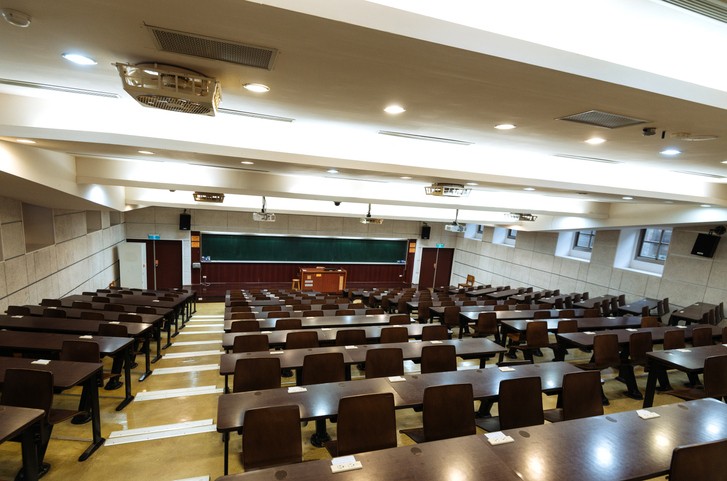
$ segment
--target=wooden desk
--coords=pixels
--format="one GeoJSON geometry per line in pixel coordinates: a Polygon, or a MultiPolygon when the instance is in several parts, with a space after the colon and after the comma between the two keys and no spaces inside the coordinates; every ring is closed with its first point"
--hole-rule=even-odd
{"type": "MultiPolygon", "coordinates": [[[[626,316],[628,317],[605,317],[583,318],[576,318],[578,331],[596,331],[608,329],[640,328],[641,317],[626,316]]],[[[561,320],[569,320],[565,318],[554,318],[550,319],[524,320],[504,320],[500,322],[502,334],[515,333],[523,335],[526,331],[528,323],[536,321],[546,321],[549,332],[556,332],[558,324],[561,320]]]]}
{"type": "MultiPolygon", "coordinates": [[[[302,317],[302,328],[307,329],[342,327],[351,327],[382,326],[389,325],[389,319],[393,314],[382,314],[378,315],[368,315],[336,316],[302,317]]],[[[273,330],[275,326],[275,319],[262,319],[258,321],[262,330],[273,330]]],[[[228,319],[224,319],[224,328],[225,332],[229,332],[231,323],[235,321],[228,319]]]]}
{"type": "Polygon", "coordinates": [[[689,374],[699,374],[703,372],[705,359],[708,357],[727,354],[727,347],[721,343],[713,346],[693,347],[682,350],[678,349],[674,350],[656,351],[647,353],[647,365],[649,369],[645,394],[644,396],[643,407],[652,407],[657,379],[664,375],[665,371],[669,369],[676,369],[689,374]]]}
{"type": "MultiPolygon", "coordinates": [[[[287,334],[293,332],[301,332],[294,330],[273,330],[271,331],[250,332],[242,333],[225,333],[223,336],[222,346],[227,351],[232,349],[235,337],[242,335],[267,334],[270,348],[284,348],[287,334]]],[[[323,346],[330,345],[335,345],[336,335],[338,331],[353,330],[350,328],[322,328],[316,330],[318,334],[319,345],[323,346]]],[[[381,330],[387,327],[370,326],[366,327],[362,327],[366,334],[367,343],[374,344],[379,343],[381,330]]],[[[408,331],[409,339],[420,339],[425,325],[421,324],[410,324],[404,326],[408,331]]]]}
{"type": "MultiPolygon", "coordinates": [[[[340,352],[343,356],[347,371],[347,378],[350,379],[350,366],[365,362],[367,351],[372,349],[387,348],[398,348],[402,349],[403,360],[417,361],[421,360],[421,351],[423,347],[431,345],[454,345],[458,357],[465,359],[480,359],[481,367],[484,367],[486,358],[507,350],[502,346],[488,339],[476,338],[469,338],[460,340],[428,341],[360,345],[353,348],[338,346],[240,353],[224,354],[220,356],[220,375],[225,376],[225,392],[229,392],[229,376],[234,374],[235,364],[238,359],[251,358],[265,358],[274,356],[280,359],[281,369],[295,369],[299,371],[303,366],[305,356],[313,354],[340,352]]],[[[300,376],[296,371],[296,384],[300,384],[300,376]]]]}
{"type": "Polygon", "coordinates": [[[136,295],[140,295],[143,293],[154,293],[158,297],[180,297],[184,300],[185,308],[185,313],[187,320],[196,312],[197,294],[193,289],[176,288],[169,290],[155,290],[151,289],[129,288],[114,287],[109,289],[113,292],[118,293],[121,291],[132,291],[136,295]]]}
{"type": "Polygon", "coordinates": [[[33,364],[34,359],[7,357],[0,357],[0,384],[4,383],[5,371],[10,368],[33,369],[53,372],[53,387],[62,391],[78,385],[84,385],[90,394],[91,400],[91,410],[92,420],[91,425],[93,438],[91,444],[77,460],[84,461],[106,441],[101,435],[99,400],[97,380],[103,370],[103,365],[99,363],[94,363],[59,361],[52,360],[47,364],[33,364]]]}
{"type": "MultiPolygon", "coordinates": [[[[97,335],[101,322],[94,320],[67,318],[58,318],[34,316],[14,316],[0,315],[0,329],[5,329],[13,331],[41,332],[50,333],[72,333],[82,335],[97,335]]],[[[151,374],[150,361],[150,353],[148,340],[152,337],[153,326],[151,324],[118,322],[127,328],[129,337],[141,339],[146,344],[145,355],[145,372],[138,381],[143,381],[151,374]]]]}
{"type": "MultiPolygon", "coordinates": [[[[0,353],[19,353],[42,356],[48,354],[55,356],[61,351],[63,340],[78,340],[79,336],[71,334],[11,331],[0,331],[0,353]]],[[[133,349],[133,340],[129,338],[122,338],[102,336],[93,336],[92,340],[98,343],[101,356],[111,356],[124,355],[125,397],[116,408],[117,412],[121,410],[135,398],[131,393],[131,385],[130,362],[133,349]]]]}
{"type": "Polygon", "coordinates": [[[697,323],[701,323],[703,315],[717,307],[716,305],[702,302],[698,302],[684,308],[673,312],[670,317],[669,322],[670,325],[676,325],[681,320],[685,321],[687,325],[693,322],[697,323]]]}
{"type": "MultiPolygon", "coordinates": [[[[543,310],[519,310],[515,309],[504,311],[495,311],[498,323],[507,320],[525,320],[534,318],[535,312],[540,311],[549,311],[551,318],[558,318],[561,311],[557,309],[543,310]]],[[[476,323],[480,313],[486,311],[465,309],[465,307],[480,307],[478,306],[464,306],[459,314],[460,338],[464,331],[468,329],[470,323],[476,323]]],[[[583,317],[583,309],[572,309],[574,313],[574,317],[583,317]]],[[[434,311],[434,308],[429,309],[434,311]]]]}
{"type": "Polygon", "coordinates": [[[604,296],[599,296],[594,298],[590,298],[587,300],[583,300],[574,303],[574,307],[589,309],[600,307],[602,301],[607,300],[610,302],[615,296],[606,295],[604,296]]]}
{"type": "Polygon", "coordinates": [[[646,298],[627,304],[618,307],[619,314],[631,314],[636,316],[640,316],[644,307],[648,307],[649,312],[657,307],[658,300],[649,298],[646,298]]]}
{"type": "Polygon", "coordinates": [[[485,297],[489,299],[493,299],[497,300],[506,299],[514,295],[522,293],[521,288],[514,289],[510,289],[493,292],[486,294],[485,297]]]}
{"type": "Polygon", "coordinates": [[[35,430],[34,428],[45,414],[43,410],[0,405],[0,444],[7,440],[20,436],[23,466],[23,472],[26,480],[31,481],[37,481],[38,477],[38,464],[37,450],[35,440],[35,430]]]}
{"type": "Polygon", "coordinates": [[[313,290],[324,293],[341,293],[346,286],[347,276],[346,270],[342,269],[310,268],[301,268],[299,277],[301,282],[301,290],[313,290]]]}
{"type": "Polygon", "coordinates": [[[475,297],[484,296],[487,294],[494,293],[492,292],[497,292],[498,288],[499,287],[485,287],[487,288],[473,289],[475,290],[466,291],[465,294],[469,297],[475,297]]]}

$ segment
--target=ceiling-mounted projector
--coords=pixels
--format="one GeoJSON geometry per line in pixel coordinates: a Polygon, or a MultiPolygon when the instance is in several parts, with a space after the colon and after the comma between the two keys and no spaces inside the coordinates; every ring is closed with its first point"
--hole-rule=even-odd
{"type": "Polygon", "coordinates": [[[221,97],[220,83],[215,79],[207,77],[197,72],[178,67],[154,63],[143,63],[135,65],[116,63],[117,69],[122,80],[124,90],[143,106],[171,111],[215,116],[221,97]]]}
{"type": "Polygon", "coordinates": [[[464,225],[460,225],[456,223],[451,223],[453,224],[446,224],[444,228],[446,230],[444,231],[455,232],[460,233],[465,231],[466,227],[464,225]]]}
{"type": "Polygon", "coordinates": [[[275,222],[275,214],[273,213],[259,212],[253,212],[253,219],[254,221],[265,222],[275,222]]]}
{"type": "Polygon", "coordinates": [[[509,216],[512,219],[516,221],[523,221],[532,222],[536,220],[538,216],[528,213],[510,213],[505,215],[509,216]]]}
{"type": "Polygon", "coordinates": [[[430,186],[425,186],[425,193],[428,195],[454,197],[461,197],[466,196],[470,193],[471,189],[467,188],[463,185],[459,184],[434,183],[430,186]]]}
{"type": "Polygon", "coordinates": [[[371,215],[371,204],[368,204],[368,211],[365,217],[361,218],[360,222],[364,224],[383,224],[384,219],[380,218],[373,218],[371,215]]]}

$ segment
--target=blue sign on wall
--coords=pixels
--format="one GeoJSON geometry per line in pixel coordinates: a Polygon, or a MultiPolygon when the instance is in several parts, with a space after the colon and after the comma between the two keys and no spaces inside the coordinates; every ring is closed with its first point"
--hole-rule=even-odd
{"type": "Polygon", "coordinates": [[[437,243],[436,246],[438,248],[444,248],[445,246],[445,244],[443,243],[437,243]]]}
{"type": "Polygon", "coordinates": [[[148,239],[151,240],[160,240],[160,235],[158,234],[148,234],[148,239]]]}

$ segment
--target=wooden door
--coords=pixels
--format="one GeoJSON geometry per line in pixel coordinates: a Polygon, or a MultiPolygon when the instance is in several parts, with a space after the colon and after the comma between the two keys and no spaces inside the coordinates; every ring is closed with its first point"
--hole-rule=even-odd
{"type": "Polygon", "coordinates": [[[450,281],[454,255],[454,249],[450,248],[423,248],[420,267],[419,285],[420,289],[433,287],[448,286],[450,281]]]}
{"type": "MultiPolygon", "coordinates": [[[[147,264],[147,285],[149,289],[182,288],[182,242],[173,240],[138,240],[128,239],[127,242],[140,242],[146,244],[147,264]]],[[[137,287],[135,286],[124,286],[127,287],[137,287]]]]}

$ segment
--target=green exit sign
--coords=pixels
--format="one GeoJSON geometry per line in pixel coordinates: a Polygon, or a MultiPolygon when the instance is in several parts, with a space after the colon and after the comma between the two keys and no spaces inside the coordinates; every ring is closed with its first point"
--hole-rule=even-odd
{"type": "Polygon", "coordinates": [[[445,244],[443,243],[437,243],[436,246],[438,248],[444,248],[445,246],[445,244]]]}

